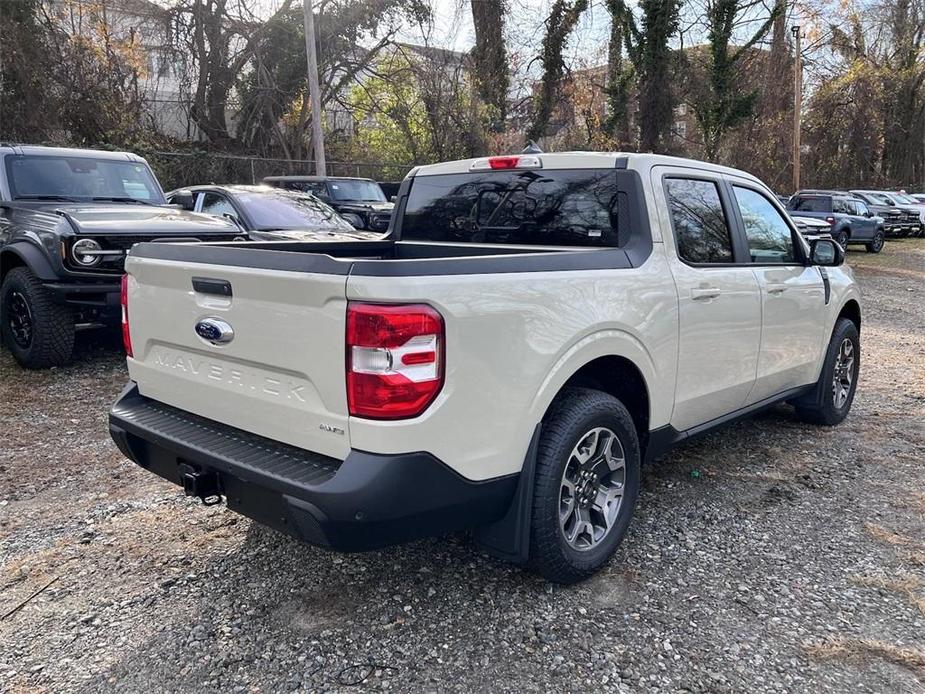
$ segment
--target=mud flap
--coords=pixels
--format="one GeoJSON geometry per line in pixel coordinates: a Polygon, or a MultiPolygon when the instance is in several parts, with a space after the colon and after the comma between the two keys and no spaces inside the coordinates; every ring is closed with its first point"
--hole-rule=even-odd
{"type": "Polygon", "coordinates": [[[534,431],[523,465],[515,493],[508,510],[502,518],[494,523],[475,529],[473,533],[474,538],[480,547],[489,554],[500,559],[517,564],[525,564],[529,558],[529,551],[535,467],[542,424],[538,424],[534,431]]]}

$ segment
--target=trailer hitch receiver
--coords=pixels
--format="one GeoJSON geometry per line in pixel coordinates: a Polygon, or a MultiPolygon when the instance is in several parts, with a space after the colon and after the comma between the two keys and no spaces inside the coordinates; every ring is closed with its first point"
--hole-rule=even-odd
{"type": "Polygon", "coordinates": [[[218,477],[215,472],[198,470],[188,463],[180,463],[179,468],[180,479],[186,496],[192,496],[200,498],[205,506],[214,505],[221,503],[221,496],[218,477]]]}

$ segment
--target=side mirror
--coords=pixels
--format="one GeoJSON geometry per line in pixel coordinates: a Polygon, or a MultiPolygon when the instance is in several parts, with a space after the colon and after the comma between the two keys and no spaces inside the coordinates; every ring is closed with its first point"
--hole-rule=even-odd
{"type": "Polygon", "coordinates": [[[864,215],[866,218],[870,218],[874,217],[874,214],[869,210],[867,210],[864,214],[864,215]]]}
{"type": "Polygon", "coordinates": [[[392,195],[389,200],[390,200],[390,202],[394,203],[397,201],[397,197],[396,195],[392,195]]]}
{"type": "Polygon", "coordinates": [[[173,204],[180,206],[184,210],[190,211],[194,210],[195,204],[195,195],[189,190],[179,190],[172,196],[173,204]]]}
{"type": "Polygon", "coordinates": [[[845,257],[845,252],[833,239],[816,239],[810,242],[810,260],[813,265],[824,266],[839,266],[843,264],[845,257]]]}

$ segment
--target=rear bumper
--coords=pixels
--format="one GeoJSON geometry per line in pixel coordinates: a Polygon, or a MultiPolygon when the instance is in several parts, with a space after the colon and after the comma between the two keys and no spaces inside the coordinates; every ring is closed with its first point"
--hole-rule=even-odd
{"type": "Polygon", "coordinates": [[[381,455],[353,450],[343,462],[290,446],[167,406],[139,394],[136,386],[130,383],[110,411],[110,434],[122,452],[140,466],[176,484],[183,485],[186,476],[187,493],[224,496],[229,508],[309,543],[346,551],[361,551],[492,523],[507,512],[517,485],[518,475],[477,482],[465,479],[428,453],[381,455]],[[191,476],[203,483],[196,489],[189,489],[191,476]]]}

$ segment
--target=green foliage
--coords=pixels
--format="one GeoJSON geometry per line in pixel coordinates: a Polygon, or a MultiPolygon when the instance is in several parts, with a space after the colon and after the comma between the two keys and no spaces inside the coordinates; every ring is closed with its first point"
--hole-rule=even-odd
{"type": "Polygon", "coordinates": [[[538,140],[544,135],[554,108],[557,95],[565,70],[565,66],[562,54],[566,43],[581,15],[588,8],[588,0],[555,0],[546,22],[546,32],[542,44],[540,59],[543,67],[543,71],[536,97],[533,119],[527,134],[528,139],[538,140]]]}
{"type": "Polygon", "coordinates": [[[40,22],[41,10],[40,0],[23,0],[15,3],[0,2],[0,139],[21,140],[43,140],[50,135],[41,119],[35,118],[36,114],[46,112],[51,96],[47,91],[45,76],[48,71],[48,49],[46,32],[40,22]]]}
{"type": "Polygon", "coordinates": [[[731,43],[737,20],[744,9],[743,0],[710,0],[707,8],[708,36],[707,87],[695,93],[691,104],[703,138],[705,158],[716,162],[722,141],[727,132],[744,122],[753,115],[759,96],[758,88],[742,90],[740,75],[740,66],[754,46],[767,35],[782,8],[779,4],[774,7],[768,17],[742,46],[733,49],[731,43]]]}
{"type": "Polygon", "coordinates": [[[670,47],[670,41],[678,32],[681,0],[640,0],[641,19],[638,23],[630,10],[622,0],[615,1],[610,13],[622,23],[622,31],[628,57],[636,73],[639,111],[640,150],[645,151],[666,151],[670,146],[669,137],[673,116],[674,96],[671,86],[671,71],[674,60],[674,53],[670,47]]]}
{"type": "Polygon", "coordinates": [[[507,108],[507,101],[510,84],[510,75],[503,32],[504,26],[505,4],[504,0],[470,0],[476,42],[471,53],[473,61],[473,72],[479,95],[484,104],[492,109],[491,116],[490,129],[495,132],[503,131],[507,108]]]}
{"type": "Polygon", "coordinates": [[[362,161],[396,162],[412,165],[473,156],[483,147],[472,135],[481,130],[487,119],[486,109],[473,99],[473,89],[461,68],[398,52],[384,57],[375,65],[375,75],[351,90],[348,105],[357,119],[355,134],[349,144],[349,154],[362,161]]]}
{"type": "Polygon", "coordinates": [[[137,89],[139,75],[138,46],[131,41],[119,41],[112,37],[100,13],[92,6],[79,16],[80,31],[63,19],[74,15],[48,15],[56,6],[47,7],[39,0],[20,0],[10,3],[0,2],[0,139],[34,142],[66,142],[70,144],[119,144],[133,139],[144,126],[141,104],[137,89]]]}
{"type": "MultiPolygon", "coordinates": [[[[260,37],[254,42],[247,66],[237,84],[240,100],[239,136],[248,149],[265,153],[279,152],[294,159],[299,157],[311,123],[310,109],[305,78],[306,60],[302,6],[297,6],[278,13],[263,25],[260,37]]],[[[322,107],[342,97],[342,92],[370,67],[385,48],[389,46],[400,20],[419,23],[429,19],[429,9],[423,0],[334,0],[323,4],[323,9],[315,18],[316,42],[318,46],[322,107]]]]}

